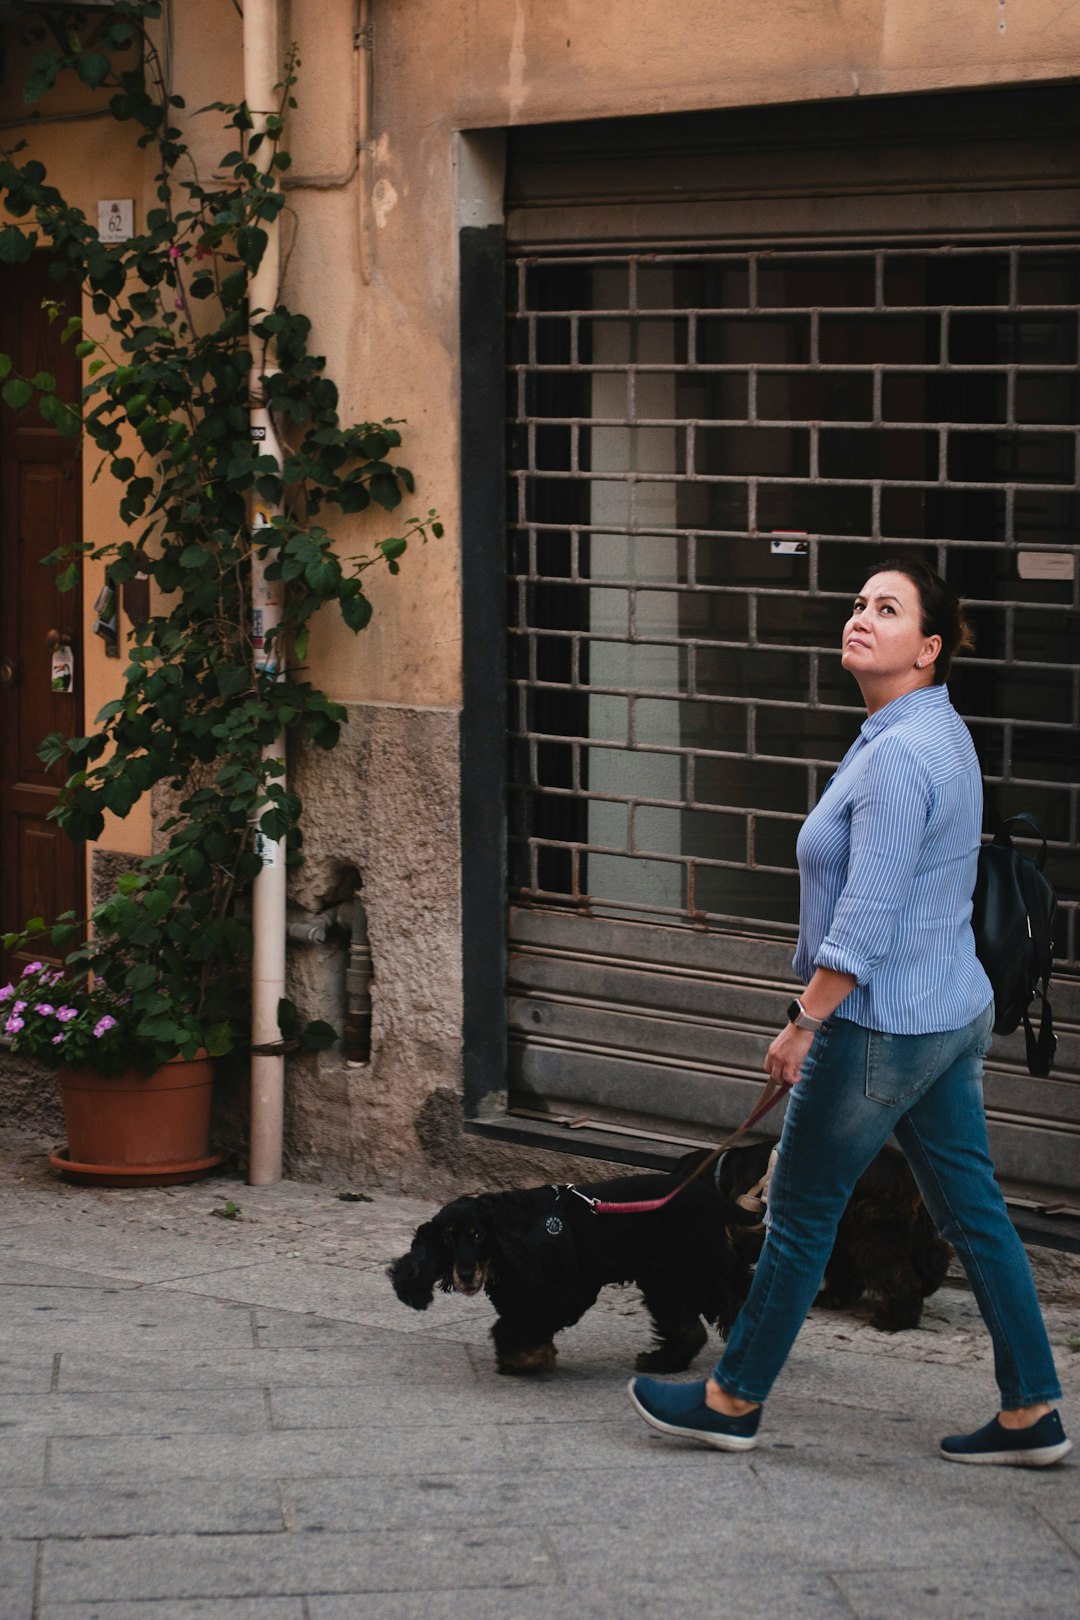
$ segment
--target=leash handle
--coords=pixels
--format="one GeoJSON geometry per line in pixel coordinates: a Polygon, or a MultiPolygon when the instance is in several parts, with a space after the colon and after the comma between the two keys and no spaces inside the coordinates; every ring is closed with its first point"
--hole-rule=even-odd
{"type": "Polygon", "coordinates": [[[778,1081],[771,1076],[764,1082],[761,1097],[751,1113],[728,1138],[711,1151],[679,1186],[663,1198],[631,1202],[608,1202],[600,1200],[590,1200],[594,1214],[624,1214],[653,1212],[664,1207],[682,1192],[774,1107],[791,1088],[794,1082],[778,1081]]]}

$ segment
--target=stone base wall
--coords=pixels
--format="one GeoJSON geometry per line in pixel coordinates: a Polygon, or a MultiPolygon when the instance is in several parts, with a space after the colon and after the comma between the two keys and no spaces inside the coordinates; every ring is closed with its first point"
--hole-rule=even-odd
{"type": "MultiPolygon", "coordinates": [[[[350,896],[358,875],[367,917],[373,963],[371,1059],[349,1064],[340,1046],[327,1053],[291,1055],[286,1068],[286,1162],[289,1175],[326,1180],[346,1179],[441,1196],[469,1188],[610,1175],[613,1169],[569,1156],[492,1143],[464,1135],[461,1065],[462,992],[459,811],[459,718],[456,710],[351,704],[340,744],[328,755],[310,748],[292,766],[292,784],[304,799],[304,863],[290,884],[290,913],[297,920],[320,913],[350,896]]],[[[289,944],[289,994],[306,1017],[321,1017],[343,1030],[347,941],[331,935],[325,944],[289,944]]],[[[232,1099],[232,1129],[242,1138],[244,1099],[232,1099]]],[[[228,1129],[227,1099],[220,1099],[221,1126],[228,1129]]]]}
{"type": "Polygon", "coordinates": [[[53,1072],[27,1058],[14,1056],[6,1047],[0,1047],[0,1120],[5,1126],[36,1133],[58,1144],[65,1140],[65,1129],[59,1089],[53,1072]]]}

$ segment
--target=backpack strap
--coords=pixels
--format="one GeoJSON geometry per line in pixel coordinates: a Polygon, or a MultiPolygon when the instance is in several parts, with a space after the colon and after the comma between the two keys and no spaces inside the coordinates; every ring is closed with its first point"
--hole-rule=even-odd
{"type": "MultiPolygon", "coordinates": [[[[1046,970],[1041,973],[1041,989],[1036,989],[1041,1005],[1038,1037],[1034,1034],[1027,1009],[1023,1016],[1029,1073],[1037,1077],[1049,1077],[1056,1050],[1057,1042],[1053,1027],[1051,1005],[1048,998],[1050,973],[1052,968],[1052,942],[1044,913],[1032,892],[1029,865],[1021,859],[1019,870],[1035,960],[1046,970]]],[[[1040,857],[1033,863],[1041,871],[1046,853],[1046,840],[1037,823],[1028,814],[1013,818],[1006,826],[1010,832],[1015,821],[1027,821],[1043,839],[1040,857]]]]}
{"type": "Polygon", "coordinates": [[[1025,859],[1032,859],[1034,864],[1039,871],[1043,870],[1047,854],[1047,839],[1040,826],[1033,816],[1026,812],[1022,812],[999,823],[994,834],[994,843],[1007,848],[1013,848],[1012,836],[1014,828],[1020,823],[1026,823],[1033,829],[1036,836],[1041,842],[1041,847],[1037,855],[1025,859]]]}
{"type": "Polygon", "coordinates": [[[1042,1005],[1038,1037],[1034,1034],[1027,1009],[1023,1016],[1026,1043],[1028,1071],[1032,1076],[1044,1078],[1050,1075],[1057,1044],[1052,1022],[1052,1009],[1044,993],[1037,992],[1042,1005]]]}

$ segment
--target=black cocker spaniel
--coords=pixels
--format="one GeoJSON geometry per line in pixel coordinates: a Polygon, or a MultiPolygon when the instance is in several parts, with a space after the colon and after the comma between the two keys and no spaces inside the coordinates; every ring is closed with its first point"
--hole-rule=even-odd
{"type": "MultiPolygon", "coordinates": [[[[436,1289],[470,1295],[486,1291],[498,1314],[492,1330],[498,1372],[529,1375],[555,1369],[555,1334],[579,1321],[608,1283],[635,1283],[652,1320],[655,1346],[636,1357],[637,1370],[666,1374],[686,1369],[707,1341],[706,1322],[726,1336],[745,1298],[763,1237],[760,1214],[737,1203],[764,1176],[772,1143],[733,1148],[663,1208],[649,1213],[595,1214],[590,1201],[633,1202],[665,1197],[703,1157],[692,1152],[669,1174],[635,1175],[581,1186],[555,1185],[457,1198],[418,1228],[409,1251],[387,1268],[398,1298],[418,1311],[429,1307],[436,1289]]],[[[888,1151],[877,1159],[856,1187],[830,1260],[823,1303],[852,1304],[868,1288],[883,1295],[874,1325],[892,1330],[917,1325],[923,1297],[941,1284],[949,1253],[926,1216],[903,1156],[888,1151]]]]}

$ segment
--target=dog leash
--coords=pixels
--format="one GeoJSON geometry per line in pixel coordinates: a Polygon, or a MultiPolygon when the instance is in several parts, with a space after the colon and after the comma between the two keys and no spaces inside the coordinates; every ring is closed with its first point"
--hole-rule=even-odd
{"type": "Polygon", "coordinates": [[[567,1190],[589,1204],[594,1214],[625,1214],[653,1212],[666,1206],[768,1113],[791,1088],[793,1082],[778,1081],[771,1076],[764,1083],[762,1094],[757,1104],[750,1114],[726,1140],[710,1151],[686,1179],[670,1193],[659,1199],[625,1202],[612,1202],[590,1198],[571,1184],[567,1184],[567,1190]]]}

